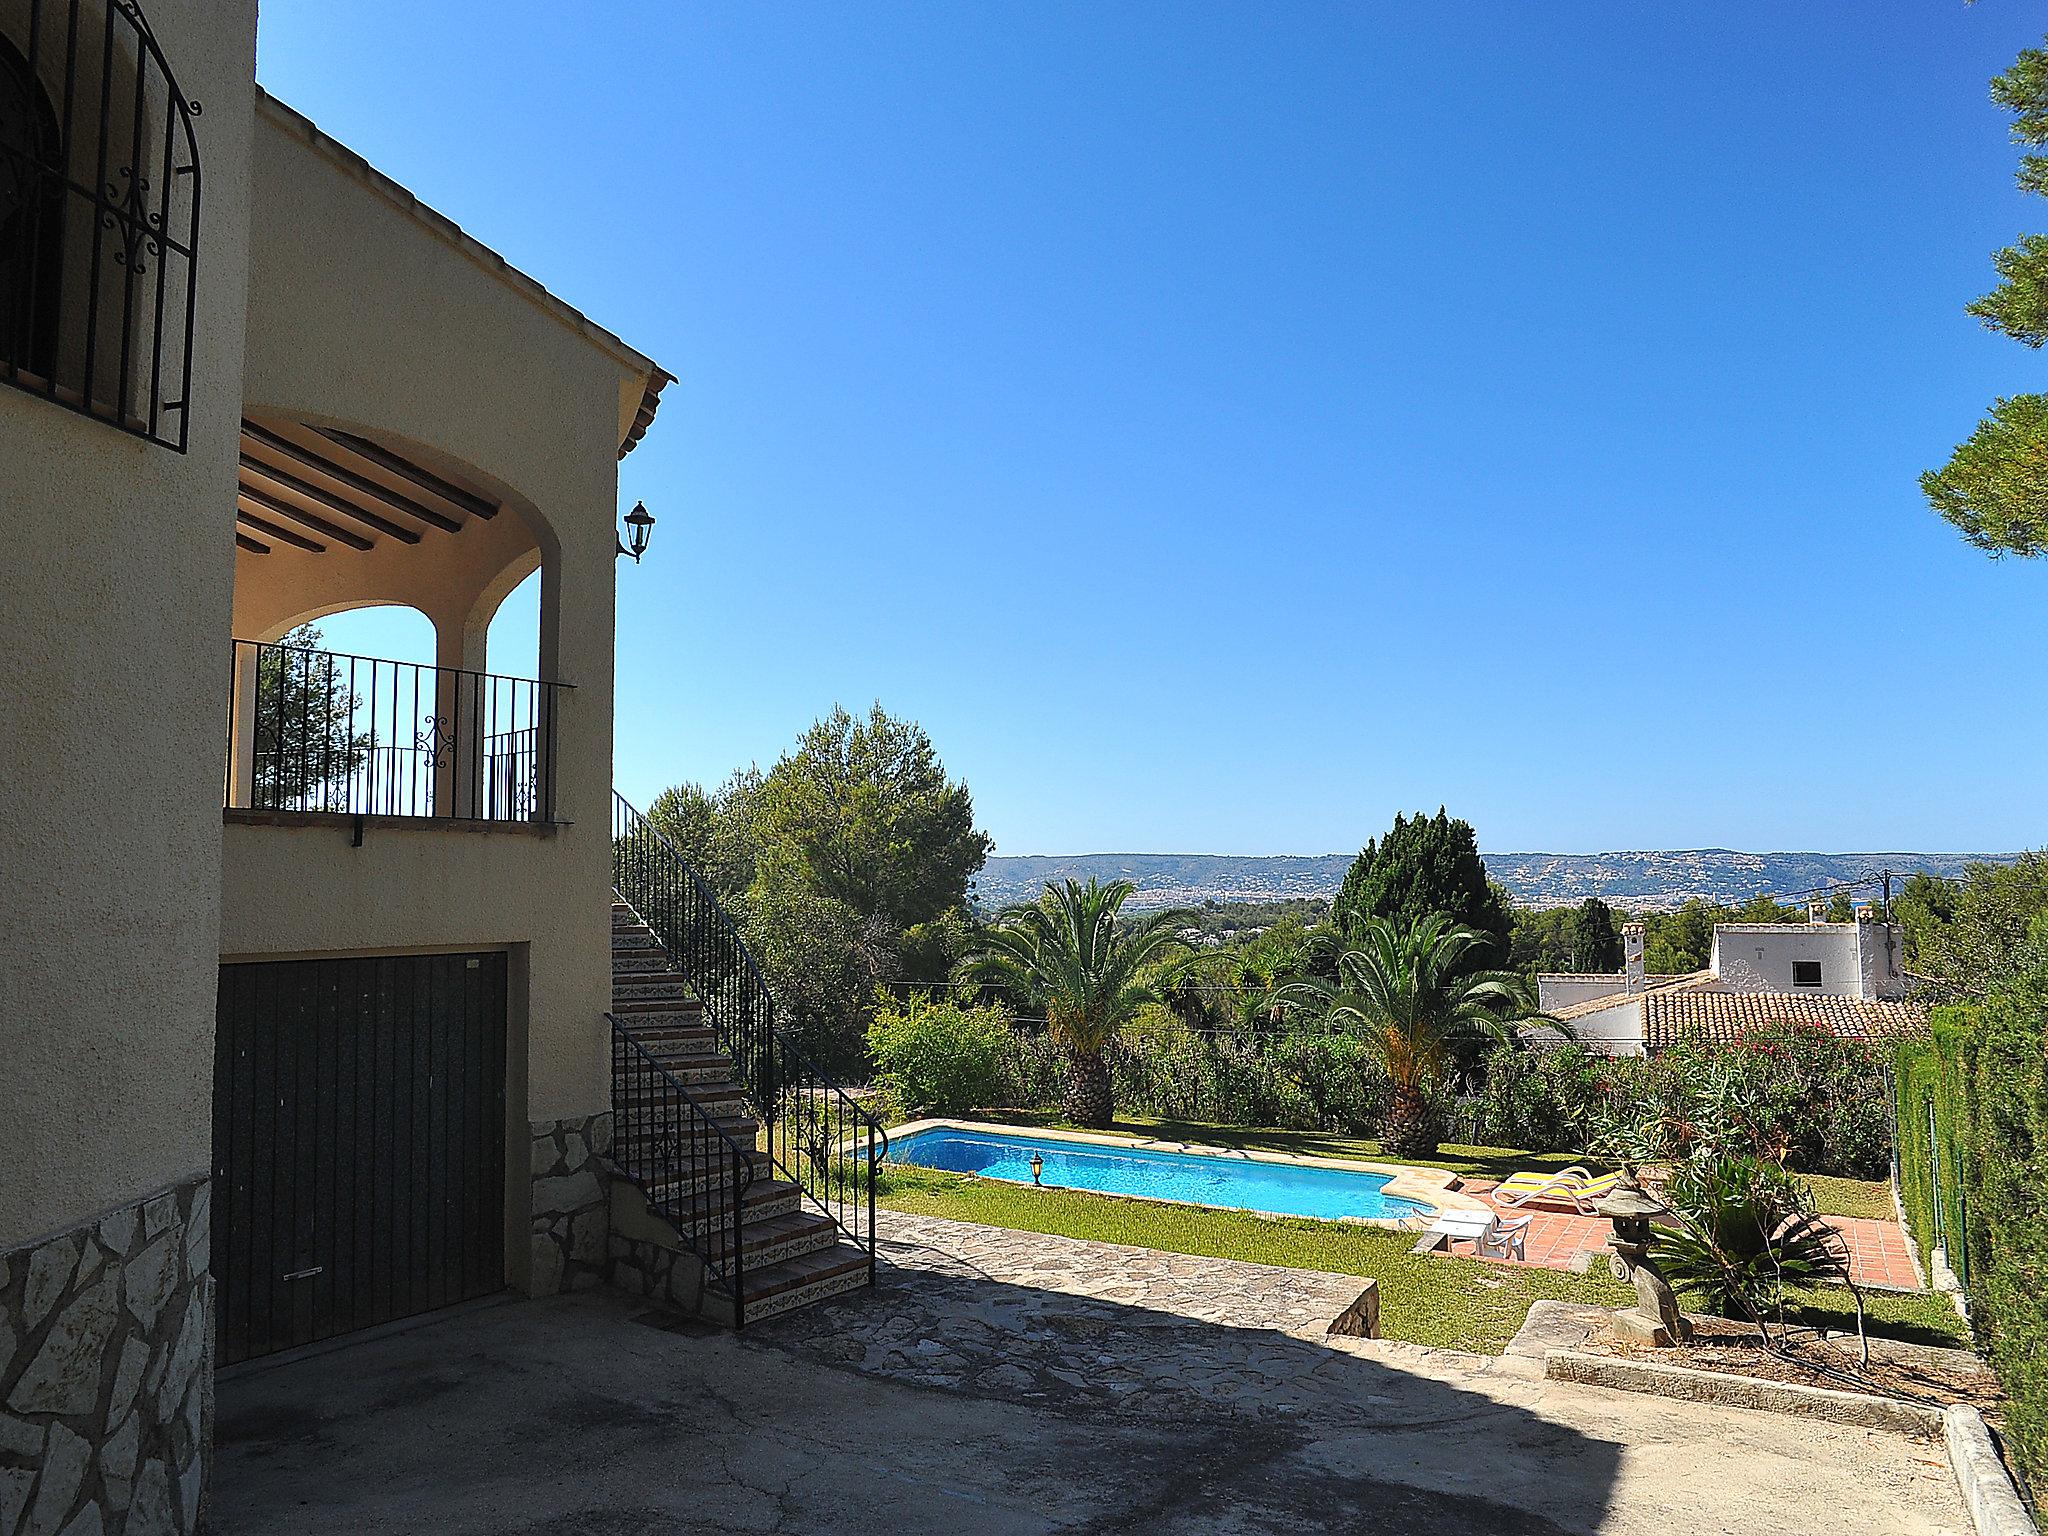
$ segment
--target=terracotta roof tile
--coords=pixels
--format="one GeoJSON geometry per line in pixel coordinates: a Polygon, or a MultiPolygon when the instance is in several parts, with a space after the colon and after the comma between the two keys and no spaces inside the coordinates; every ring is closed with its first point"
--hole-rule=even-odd
{"type": "Polygon", "coordinates": [[[1646,978],[1645,991],[1631,994],[1625,989],[1549,1011],[1551,1017],[1562,1022],[1605,1011],[1628,1003],[1711,985],[1714,979],[1711,972],[1703,970],[1675,976],[1653,976],[1646,978]]]}
{"type": "Polygon", "coordinates": [[[1788,1024],[1810,1024],[1849,1038],[1887,1038],[1916,1033],[1925,1027],[1925,1011],[1910,1002],[1879,1001],[1808,993],[1718,991],[1703,989],[1667,989],[1645,995],[1644,1046],[1651,1051],[1687,1040],[1728,1041],[1747,1031],[1788,1024]]]}

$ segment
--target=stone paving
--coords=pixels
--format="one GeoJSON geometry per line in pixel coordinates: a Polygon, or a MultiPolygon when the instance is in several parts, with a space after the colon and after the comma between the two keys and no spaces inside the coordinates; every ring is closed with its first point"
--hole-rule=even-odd
{"type": "Polygon", "coordinates": [[[880,1287],[730,1335],[606,1291],[497,1305],[225,1380],[213,1496],[218,1535],[731,1536],[733,1532],[919,1536],[1310,1536],[1357,1531],[1383,1536],[1668,1536],[1672,1532],[1828,1530],[1834,1536],[1960,1536],[1969,1523],[1938,1447],[1902,1436],[1543,1380],[1540,1362],[1316,1333],[1343,1294],[1322,1277],[1201,1261],[1209,1277],[1139,1250],[890,1216],[880,1287]]]}

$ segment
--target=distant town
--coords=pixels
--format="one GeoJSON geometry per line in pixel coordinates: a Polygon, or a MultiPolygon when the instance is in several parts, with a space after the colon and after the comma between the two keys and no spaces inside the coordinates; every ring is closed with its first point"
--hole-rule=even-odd
{"type": "MultiPolygon", "coordinates": [[[[1485,854],[1488,872],[1524,907],[1574,906],[1591,895],[1633,911],[1669,911],[1694,898],[1734,906],[1762,893],[1782,896],[1870,878],[1887,870],[1902,879],[1916,871],[1954,878],[1973,862],[2000,862],[2013,856],[1999,853],[1870,852],[1866,853],[1744,852],[1722,849],[1621,851],[1586,854],[1508,852],[1485,854]]],[[[1246,856],[1114,853],[1069,855],[990,856],[976,884],[976,899],[985,908],[1000,908],[1034,896],[1049,879],[1129,880],[1137,887],[1131,906],[1144,908],[1327,899],[1336,893],[1356,852],[1315,855],[1246,856]]]]}

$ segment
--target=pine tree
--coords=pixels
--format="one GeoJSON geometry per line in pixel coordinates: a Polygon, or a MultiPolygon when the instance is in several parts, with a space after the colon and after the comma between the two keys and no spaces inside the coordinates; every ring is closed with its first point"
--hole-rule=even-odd
{"type": "Polygon", "coordinates": [[[1486,964],[1504,964],[1509,956],[1511,920],[1504,893],[1488,879],[1472,825],[1440,810],[1433,819],[1419,813],[1411,818],[1398,815],[1386,836],[1369,842],[1351,866],[1333,906],[1333,920],[1340,933],[1354,934],[1368,918],[1383,918],[1402,928],[1415,927],[1429,916],[1441,914],[1452,924],[1472,928],[1485,942],[1475,959],[1486,964]]]}

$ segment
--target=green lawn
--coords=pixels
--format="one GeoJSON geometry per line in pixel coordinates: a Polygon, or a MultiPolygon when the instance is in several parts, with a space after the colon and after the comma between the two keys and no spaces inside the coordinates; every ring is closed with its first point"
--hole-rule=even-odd
{"type": "MultiPolygon", "coordinates": [[[[1386,1338],[1498,1354],[1540,1298],[1622,1306],[1633,1294],[1597,1264],[1590,1275],[1411,1253],[1415,1234],[1334,1222],[1270,1217],[1028,1186],[893,1164],[881,1169],[878,1202],[891,1210],[1196,1255],[1367,1276],[1379,1281],[1382,1333],[1386,1338]]],[[[1320,1156],[1382,1160],[1377,1143],[1325,1133],[1252,1129],[1124,1116],[1114,1126],[1120,1134],[1320,1156]]],[[[1866,1300],[1870,1333],[1948,1347],[1968,1344],[1965,1328],[1942,1297],[1870,1293],[1866,1300]]],[[[1561,1167],[1573,1160],[1566,1154],[1526,1154],[1511,1149],[1445,1146],[1427,1165],[1494,1179],[1520,1167],[1561,1167]]],[[[1833,1331],[1852,1331],[1855,1311],[1848,1291],[1833,1287],[1804,1293],[1797,1320],[1833,1331]]],[[[1863,1216],[1883,1186],[1838,1179],[1814,1179],[1822,1209],[1863,1216]]],[[[1051,1116],[1003,1110],[977,1117],[1014,1124],[1057,1125],[1051,1116]]]]}
{"type": "Polygon", "coordinates": [[[1814,1195],[1817,1207],[1823,1214],[1888,1221],[1896,1221],[1896,1216],[1888,1182],[1860,1180],[1820,1175],[1803,1175],[1804,1181],[1814,1195]]]}
{"type": "Polygon", "coordinates": [[[1384,1337],[1498,1354],[1522,1323],[1532,1302],[1546,1298],[1620,1305],[1633,1293],[1601,1271],[1587,1278],[1555,1271],[1486,1264],[1472,1259],[1414,1256],[1415,1234],[1325,1221],[1273,1218],[1020,1185],[905,1166],[890,1166],[881,1171],[878,1202],[889,1209],[1010,1228],[1182,1253],[1373,1277],[1379,1282],[1384,1337]]]}

